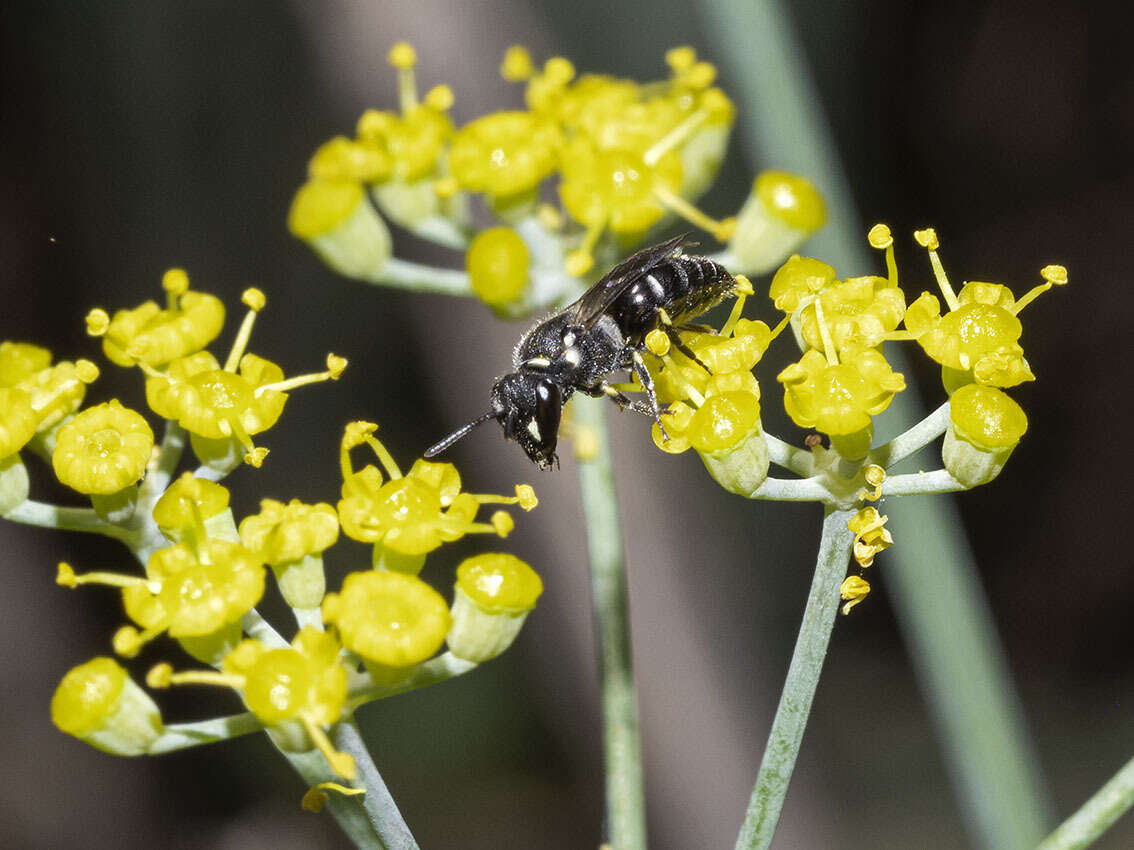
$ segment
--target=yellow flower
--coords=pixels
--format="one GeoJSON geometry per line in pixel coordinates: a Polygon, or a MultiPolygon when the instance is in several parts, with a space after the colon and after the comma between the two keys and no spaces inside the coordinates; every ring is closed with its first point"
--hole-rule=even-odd
{"type": "Polygon", "coordinates": [[[1040,272],[1045,281],[1017,301],[1008,287],[997,284],[975,281],[965,284],[959,295],[955,294],[938,255],[939,242],[935,231],[929,229],[915,232],[915,238],[928,252],[933,271],[949,312],[940,317],[938,300],[925,292],[906,311],[906,328],[931,358],[942,365],[944,383],[950,392],[969,382],[1004,388],[1035,379],[1018,342],[1022,332],[1022,324],[1016,316],[1043,291],[1067,283],[1067,272],[1063,266],[1047,266],[1040,272]]]}
{"type": "MultiPolygon", "coordinates": [[[[327,355],[327,371],[285,379],[280,367],[268,360],[245,351],[256,315],[265,303],[263,293],[255,288],[244,292],[244,301],[250,308],[224,367],[206,350],[174,360],[163,373],[143,363],[139,364],[146,374],[146,398],[151,408],[162,417],[176,420],[192,434],[210,441],[237,441],[246,451],[244,461],[256,467],[261,464],[268,450],[255,448],[251,436],[271,428],[281,415],[288,396],[286,391],[306,384],[339,379],[347,361],[334,355],[327,355]]],[[[194,440],[194,448],[199,455],[211,446],[194,440]]]]}
{"type": "Polygon", "coordinates": [[[387,673],[386,668],[404,670],[429,658],[439,650],[449,629],[451,620],[448,608],[441,596],[427,584],[415,576],[402,573],[372,570],[348,575],[339,594],[328,594],[323,603],[323,618],[336,627],[344,647],[358,654],[374,672],[387,673]]]}
{"type": "Polygon", "coordinates": [[[239,638],[241,618],[262,598],[265,580],[263,564],[254,554],[238,544],[210,538],[195,550],[186,544],[179,544],[156,551],[146,564],[147,580],[122,588],[127,615],[145,630],[140,633],[128,627],[119,631],[115,638],[116,651],[131,658],[148,641],[165,631],[181,641],[187,652],[207,663],[212,663],[231,648],[239,638]]]}
{"type": "Polygon", "coordinates": [[[404,476],[383,445],[372,435],[377,426],[372,423],[353,423],[345,430],[341,448],[341,462],[344,479],[338,513],[345,535],[360,541],[376,543],[403,555],[422,555],[469,533],[496,533],[503,538],[511,529],[506,513],[496,512],[490,524],[474,522],[480,504],[518,504],[527,511],[536,505],[530,486],[518,485],[515,497],[462,493],[459,473],[452,464],[416,460],[409,473],[404,476]],[[351,468],[349,450],[364,443],[369,444],[384,466],[390,479],[384,483],[379,469],[371,464],[356,472],[351,468]]]}
{"type": "Polygon", "coordinates": [[[119,310],[105,328],[94,326],[103,339],[103,350],[108,359],[120,366],[133,366],[139,361],[158,367],[202,349],[218,336],[223,325],[225,314],[223,303],[213,295],[188,290],[188,277],[181,269],[169,269],[163,278],[163,285],[167,292],[169,304],[164,310],[151,300],[135,308],[119,310]]]}
{"type": "Polygon", "coordinates": [[[560,131],[553,122],[529,112],[495,112],[477,119],[461,128],[454,137],[448,155],[449,169],[462,188],[487,194],[495,199],[505,199],[532,193],[542,181],[556,169],[558,149],[562,142],[560,131]]]}
{"type": "Polygon", "coordinates": [[[191,545],[200,545],[210,537],[239,543],[239,538],[234,535],[232,514],[229,508],[229,491],[224,486],[186,472],[170,485],[153,507],[152,516],[155,522],[164,535],[175,542],[187,541],[191,545]]]}
{"type": "Polygon", "coordinates": [[[331,725],[340,719],[347,694],[347,670],[339,660],[340,645],[333,634],[321,632],[310,626],[299,631],[289,648],[269,649],[257,640],[245,640],[223,660],[223,671],[244,677],[243,694],[248,707],[263,724],[273,726],[285,721],[303,718],[320,725],[331,725]]]}
{"type": "MultiPolygon", "coordinates": [[[[890,285],[887,279],[874,276],[864,276],[831,283],[815,297],[821,307],[832,339],[837,351],[878,346],[886,339],[886,335],[895,330],[902,321],[906,308],[904,295],[901,289],[890,285]]],[[[802,337],[810,347],[822,350],[824,345],[817,318],[815,302],[803,306],[800,316],[802,337]]]]}
{"type": "Polygon", "coordinates": [[[392,255],[392,238],[386,224],[367,198],[365,189],[357,181],[314,178],[300,187],[293,200],[288,215],[288,228],[293,235],[305,241],[336,271],[350,277],[365,277],[379,274],[392,255]]]}
{"type": "Polygon", "coordinates": [[[870,426],[872,417],[886,409],[895,394],[905,388],[903,375],[892,371],[882,354],[871,348],[846,351],[838,361],[832,363],[817,350],[809,349],[799,361],[785,368],[776,378],[784,385],[784,408],[796,424],[804,428],[813,428],[829,435],[850,435],[870,426]]]}
{"type": "Polygon", "coordinates": [[[1011,453],[1027,430],[1027,417],[1022,408],[1006,394],[996,388],[974,384],[967,384],[954,391],[950,398],[950,417],[942,449],[942,455],[945,467],[956,480],[968,488],[991,481],[999,474],[1011,453]]]}
{"type": "Polygon", "coordinates": [[[447,642],[454,655],[479,664],[496,657],[513,643],[530,611],[534,608],[543,588],[541,579],[528,564],[512,555],[504,553],[488,553],[466,559],[458,566],[454,602],[452,608],[452,625],[447,636],[447,642]]]}
{"type": "Polygon", "coordinates": [[[297,608],[316,608],[325,594],[325,580],[321,553],[338,540],[339,520],[334,508],[327,504],[306,505],[294,499],[286,505],[274,500],[261,500],[261,513],[245,518],[240,525],[240,534],[244,545],[272,567],[282,594],[290,606],[297,608]]]}
{"type": "Polygon", "coordinates": [[[239,529],[243,545],[260,556],[265,563],[274,564],[298,560],[307,555],[319,553],[334,544],[338,538],[339,524],[334,508],[324,502],[309,506],[293,498],[288,504],[265,498],[261,503],[261,512],[241,520],[239,529]]]}
{"type": "Polygon", "coordinates": [[[34,374],[48,367],[51,363],[52,355],[48,349],[33,344],[10,341],[0,342],[0,387],[11,387],[34,374]]]}
{"type": "Polygon", "coordinates": [[[57,687],[51,700],[51,718],[56,727],[102,751],[121,756],[135,756],[144,754],[163,732],[161,712],[151,698],[136,684],[116,661],[107,657],[97,657],[70,670],[57,687]]]}
{"type": "Polygon", "coordinates": [[[82,411],[60,429],[52,459],[53,468],[60,482],[82,493],[104,495],[115,494],[143,478],[153,447],[154,439],[152,431],[142,415],[122,406],[116,399],[82,411]]]}

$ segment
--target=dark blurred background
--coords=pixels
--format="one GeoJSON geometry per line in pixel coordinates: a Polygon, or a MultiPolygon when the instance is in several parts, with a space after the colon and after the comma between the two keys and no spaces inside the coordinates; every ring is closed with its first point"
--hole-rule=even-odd
{"type": "MultiPolygon", "coordinates": [[[[286,210],[313,148],[335,133],[350,132],[364,107],[391,108],[396,87],[384,53],[401,37],[418,47],[420,84],[452,83],[457,122],[519,103],[521,93],[495,74],[505,46],[526,42],[538,59],[563,52],[580,68],[645,78],[662,75],[664,49],[689,42],[733,80],[706,36],[708,7],[677,2],[405,2],[38,2],[5,3],[0,28],[0,338],[37,340],[63,357],[99,357],[81,322],[92,305],[113,309],[159,295],[162,270],[182,264],[195,284],[237,305],[240,289],[254,282],[269,294],[252,346],[294,374],[317,366],[331,349],[353,362],[341,383],[294,393],[283,421],[262,439],[273,453],[262,471],[240,470],[229,479],[238,517],[264,497],[336,500],[336,440],[347,419],[376,418],[394,455],[407,459],[478,411],[520,328],[499,322],[477,303],[379,290],[336,277],[284,229],[286,210]]],[[[1059,818],[1066,816],[1134,752],[1128,457],[1123,429],[1130,423],[1131,238],[1134,209],[1134,80],[1127,33],[1101,5],[1061,1],[928,4],[795,2],[790,4],[864,222],[887,221],[899,235],[933,223],[952,278],[1000,281],[1023,293],[1049,261],[1067,264],[1073,284],[1028,309],[1024,343],[1038,381],[1013,393],[1029,412],[1032,427],[1001,479],[959,499],[990,601],[1059,818]]],[[[731,848],[748,798],[805,599],[818,531],[817,507],[743,502],[711,485],[695,456],[660,456],[641,421],[616,417],[613,431],[626,530],[653,848],[731,848]]],[[[301,785],[260,736],[152,760],[114,760],[55,731],[46,707],[63,671],[107,648],[122,612],[110,591],[65,592],[53,585],[55,561],[112,566],[126,557],[113,543],[0,524],[0,718],[0,843],[10,847],[344,847],[330,818],[300,812],[301,785]]],[[[601,836],[601,754],[586,575],[573,463],[536,478],[541,508],[520,521],[509,547],[542,571],[547,593],[514,650],[466,678],[365,708],[360,717],[376,760],[424,848],[593,848],[601,836]]],[[[837,628],[778,840],[782,848],[968,847],[968,837],[885,593],[876,593],[837,628]]],[[[502,492],[535,474],[521,453],[486,428],[454,455],[473,490],[502,492]]],[[[703,206],[724,216],[742,203],[753,172],[735,151],[703,206]]],[[[183,691],[162,699],[168,719],[187,720],[238,709],[232,696],[183,691]]],[[[138,376],[107,365],[91,397],[141,400],[138,376]]],[[[399,255],[455,265],[461,260],[397,233],[399,255]]],[[[908,280],[929,281],[923,254],[899,236],[899,262],[908,280]]],[[[368,562],[364,546],[341,544],[328,584],[368,562]]],[[[425,576],[447,593],[460,547],[433,558],[425,576]]],[[[1130,817],[1097,845],[1114,849],[1134,843],[1130,817]]],[[[70,499],[41,474],[34,484],[42,498],[70,499]]],[[[162,643],[138,659],[136,674],[172,650],[162,643]]],[[[759,371],[768,392],[779,361],[773,357],[759,371]]],[[[772,417],[771,430],[799,439],[799,431],[772,417]]],[[[883,554],[871,577],[884,587],[888,560],[883,554]]],[[[932,369],[920,381],[940,397],[932,369]]]]}

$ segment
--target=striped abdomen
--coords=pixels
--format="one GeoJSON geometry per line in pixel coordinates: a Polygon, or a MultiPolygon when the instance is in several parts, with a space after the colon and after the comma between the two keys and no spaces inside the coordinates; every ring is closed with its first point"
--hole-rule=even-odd
{"type": "Polygon", "coordinates": [[[620,296],[611,305],[608,312],[614,318],[625,335],[632,339],[639,339],[658,325],[658,309],[663,307],[675,324],[686,322],[700,315],[733,293],[736,281],[724,267],[707,258],[683,255],[670,258],[648,269],[620,296]]]}

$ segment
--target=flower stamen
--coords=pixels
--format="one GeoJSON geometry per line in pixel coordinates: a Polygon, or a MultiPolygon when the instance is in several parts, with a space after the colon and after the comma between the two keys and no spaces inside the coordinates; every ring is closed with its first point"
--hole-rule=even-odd
{"type": "Polygon", "coordinates": [[[919,245],[927,249],[931,265],[937,282],[950,311],[958,309],[959,301],[948,279],[938,254],[939,242],[936,232],[932,227],[924,230],[915,231],[914,238],[919,245]]]}
{"type": "Polygon", "coordinates": [[[653,187],[654,197],[664,206],[674,213],[700,228],[712,234],[717,241],[726,242],[731,238],[736,226],[736,219],[732,217],[721,220],[714,219],[703,212],[690,202],[663,185],[658,184],[653,187]]]}
{"type": "Polygon", "coordinates": [[[223,368],[228,372],[235,372],[248,344],[256,317],[265,305],[266,299],[262,291],[255,288],[247,288],[242,295],[242,302],[249,307],[249,311],[244,318],[235,341],[223,368]]]}

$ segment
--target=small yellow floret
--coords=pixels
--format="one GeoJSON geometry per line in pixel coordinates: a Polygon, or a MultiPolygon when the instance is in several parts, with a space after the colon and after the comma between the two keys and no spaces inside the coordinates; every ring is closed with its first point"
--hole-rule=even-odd
{"type": "Polygon", "coordinates": [[[511,554],[503,553],[488,553],[466,559],[459,566],[457,572],[457,587],[485,611],[516,613],[533,609],[543,589],[543,584],[537,573],[525,562],[511,554]]]}
{"type": "Polygon", "coordinates": [[[296,237],[309,239],[331,232],[350,217],[364,200],[364,190],[358,182],[343,180],[310,179],[300,188],[292,202],[288,216],[288,229],[296,237]]]}
{"type": "Polygon", "coordinates": [[[969,384],[958,389],[950,396],[950,415],[957,437],[986,451],[1009,448],[1016,445],[1027,430],[1027,416],[1021,407],[1001,390],[992,387],[969,384]]]}
{"type": "Polygon", "coordinates": [[[153,507],[152,516],[158,527],[168,534],[195,527],[198,521],[203,522],[225,510],[229,505],[229,492],[224,486],[202,478],[198,478],[189,472],[185,472],[169,486],[153,507]]]}
{"type": "Polygon", "coordinates": [[[13,455],[25,446],[35,435],[39,421],[39,417],[32,405],[31,396],[24,389],[4,387],[0,389],[0,459],[13,455]]]}
{"type": "Polygon", "coordinates": [[[875,555],[893,544],[893,540],[889,531],[884,527],[889,517],[880,514],[874,506],[861,508],[848,522],[848,529],[854,533],[855,537],[853,548],[853,556],[861,567],[866,568],[872,565],[875,555]]]}
{"type": "Polygon", "coordinates": [[[438,593],[417,577],[403,573],[383,571],[368,571],[347,575],[340,594],[328,594],[322,606],[324,619],[336,626],[346,648],[367,659],[389,667],[402,668],[416,664],[432,656],[443,643],[451,621],[448,607],[438,593]]]}
{"type": "Polygon", "coordinates": [[[244,290],[241,296],[242,303],[254,312],[258,312],[263,309],[266,303],[266,296],[259,288],[251,287],[244,290]]]}
{"type": "Polygon", "coordinates": [[[276,564],[298,560],[309,554],[320,553],[335,543],[338,538],[339,526],[338,518],[332,506],[324,503],[309,505],[294,499],[287,504],[271,499],[263,499],[260,514],[250,516],[241,521],[239,528],[242,544],[268,564],[276,564]]]}
{"type": "Polygon", "coordinates": [[[51,720],[61,731],[74,736],[96,748],[115,755],[126,756],[142,755],[161,733],[162,723],[160,711],[147,694],[132,681],[124,669],[111,658],[98,657],[69,671],[57,687],[51,702],[51,720]]]}
{"type": "Polygon", "coordinates": [[[54,469],[59,481],[82,493],[107,495],[118,492],[142,478],[153,448],[154,440],[152,430],[141,415],[122,406],[116,399],[83,411],[60,429],[52,459],[54,469]]]}
{"type": "Polygon", "coordinates": [[[648,351],[658,357],[663,357],[670,352],[671,342],[669,336],[663,331],[659,329],[654,329],[647,334],[645,341],[645,345],[648,351]]]}
{"type": "Polygon", "coordinates": [[[777,309],[787,313],[793,313],[805,298],[811,297],[833,283],[837,276],[833,267],[816,259],[794,255],[776,271],[769,288],[769,295],[773,300],[777,309]]]}

